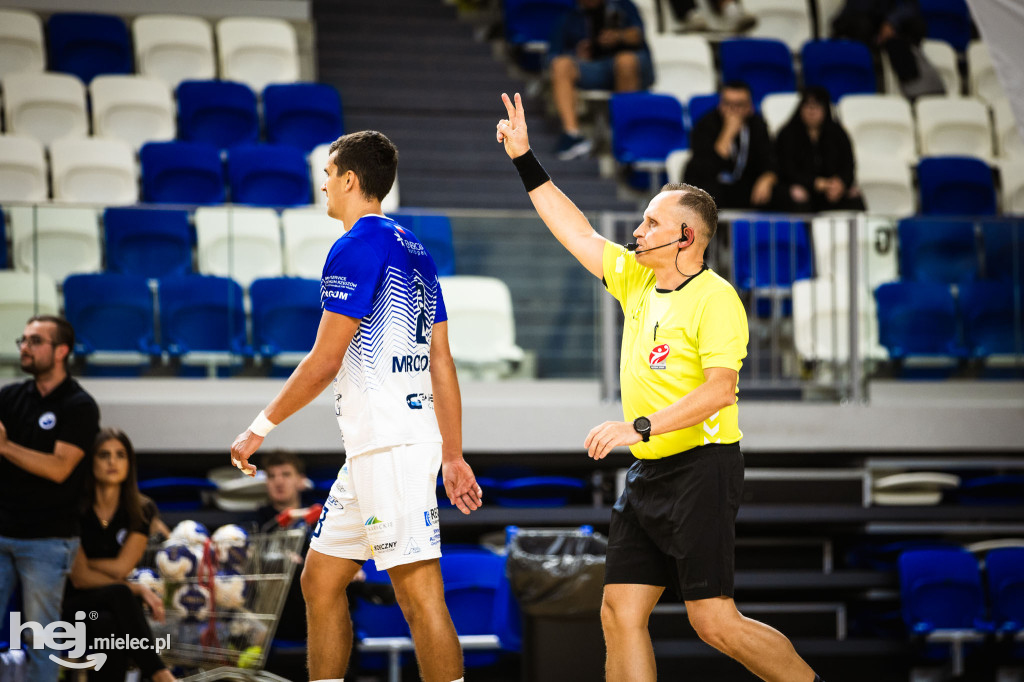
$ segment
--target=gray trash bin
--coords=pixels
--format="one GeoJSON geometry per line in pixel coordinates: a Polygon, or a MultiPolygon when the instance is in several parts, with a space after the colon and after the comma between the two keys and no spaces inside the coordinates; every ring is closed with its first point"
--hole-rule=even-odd
{"type": "Polygon", "coordinates": [[[535,682],[604,679],[604,645],[600,619],[607,547],[607,539],[586,526],[579,529],[563,530],[532,530],[509,527],[507,572],[512,590],[518,601],[523,617],[523,679],[535,682]]]}

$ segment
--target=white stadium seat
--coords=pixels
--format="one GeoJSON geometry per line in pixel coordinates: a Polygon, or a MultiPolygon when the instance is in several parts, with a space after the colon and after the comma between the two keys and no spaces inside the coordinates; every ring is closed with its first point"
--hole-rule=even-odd
{"type": "Polygon", "coordinates": [[[273,209],[230,206],[217,207],[200,207],[194,213],[197,243],[198,269],[201,274],[230,277],[247,289],[254,279],[269,277],[278,277],[283,274],[281,236],[278,214],[273,209]]]}
{"type": "Polygon", "coordinates": [[[15,206],[10,209],[13,262],[15,269],[26,272],[38,271],[61,283],[70,274],[98,272],[102,266],[99,220],[97,209],[89,208],[44,206],[36,208],[15,206]]]}
{"type": "MultiPolygon", "coordinates": [[[[12,340],[21,336],[28,319],[34,315],[40,314],[57,315],[59,308],[57,287],[52,278],[42,274],[0,270],[0,338],[12,340]]],[[[12,362],[18,360],[20,352],[11,341],[0,345],[0,362],[12,362]]]]}
{"type": "Polygon", "coordinates": [[[96,204],[105,206],[135,204],[138,200],[138,173],[133,150],[122,140],[98,138],[63,138],[53,142],[51,146],[51,162],[54,200],[69,203],[96,204]]]}
{"type": "Polygon", "coordinates": [[[907,100],[901,96],[889,95],[847,95],[841,99],[838,105],[839,119],[849,135],[858,159],[862,156],[885,156],[904,160],[909,165],[917,162],[917,150],[914,123],[910,106],[907,100]]]}
{"type": "Polygon", "coordinates": [[[265,18],[228,17],[219,21],[216,26],[216,31],[222,78],[245,83],[257,93],[261,93],[264,87],[271,83],[294,82],[299,78],[299,66],[297,40],[293,27],[284,20],[265,18]]]}
{"type": "Polygon", "coordinates": [[[4,109],[7,132],[34,137],[46,146],[59,137],[81,137],[89,134],[86,107],[85,87],[77,77],[65,74],[49,73],[15,73],[3,77],[4,109]]]}
{"type": "Polygon", "coordinates": [[[174,88],[183,80],[207,80],[217,77],[212,28],[208,22],[199,17],[179,15],[142,15],[134,21],[132,27],[137,69],[140,74],[158,78],[166,83],[169,87],[174,88]]]}
{"type": "Polygon", "coordinates": [[[862,285],[873,291],[878,285],[899,279],[898,267],[896,225],[893,219],[867,215],[863,212],[847,213],[832,212],[814,217],[811,224],[815,261],[815,273],[819,277],[845,282],[849,281],[849,259],[850,255],[849,220],[855,220],[857,224],[857,245],[859,256],[858,280],[862,285]]]}
{"type": "Polygon", "coordinates": [[[788,46],[791,52],[798,52],[803,44],[811,39],[811,21],[806,0],[743,0],[743,6],[746,11],[757,17],[758,21],[754,28],[747,34],[751,37],[770,38],[780,40],[788,46]]]}
{"type": "Polygon", "coordinates": [[[770,132],[774,137],[778,132],[790,119],[797,110],[800,99],[799,93],[770,93],[763,98],[761,104],[761,113],[767,124],[770,132]]]}
{"type": "Polygon", "coordinates": [[[1020,132],[1020,128],[1011,108],[1009,100],[1003,99],[997,101],[992,105],[995,130],[999,156],[1003,158],[1024,159],[1024,142],[1020,132]]]}
{"type": "Polygon", "coordinates": [[[0,9],[0,78],[13,73],[28,72],[42,72],[45,68],[45,53],[42,22],[38,15],[31,12],[13,9],[0,9]]]}
{"type": "MultiPolygon", "coordinates": [[[[850,292],[845,282],[836,287],[831,280],[822,278],[794,281],[792,289],[794,344],[801,359],[812,361],[833,361],[843,362],[849,359],[850,350],[849,301],[850,292]]],[[[885,359],[888,353],[878,342],[877,316],[874,299],[867,287],[862,287],[858,299],[859,307],[858,322],[859,356],[875,359],[885,359]]]]}
{"type": "Polygon", "coordinates": [[[914,214],[916,210],[916,194],[913,186],[910,167],[901,163],[893,163],[893,157],[882,155],[868,155],[857,153],[857,183],[861,190],[867,210],[875,214],[887,216],[906,216],[914,214]]]}
{"type": "Polygon", "coordinates": [[[691,149],[680,149],[670,152],[665,161],[666,170],[668,181],[672,183],[679,183],[683,182],[683,177],[686,165],[689,161],[692,155],[691,149]]]}
{"type": "Polygon", "coordinates": [[[969,44],[967,51],[967,58],[969,89],[970,94],[989,104],[1001,99],[1006,99],[1006,94],[998,78],[987,46],[978,40],[969,44]]]}
{"type": "Polygon", "coordinates": [[[686,102],[694,95],[712,93],[716,91],[716,75],[711,48],[707,40],[701,36],[663,35],[652,35],[647,40],[650,49],[654,66],[655,80],[651,91],[673,95],[682,102],[686,102]]]}
{"type": "Polygon", "coordinates": [[[174,140],[176,133],[176,107],[170,87],[163,81],[154,77],[127,75],[101,75],[94,78],[89,87],[91,98],[93,131],[96,136],[121,139],[137,151],[145,142],[174,140]]]}
{"type": "Polygon", "coordinates": [[[832,22],[836,16],[841,10],[844,4],[845,0],[817,0],[817,13],[819,37],[824,39],[832,36],[832,22]]]}
{"type": "Polygon", "coordinates": [[[281,213],[284,250],[284,275],[312,279],[320,279],[326,258],[335,241],[345,233],[341,221],[328,217],[323,207],[287,209],[281,213]]]}
{"type": "Polygon", "coordinates": [[[981,101],[973,98],[929,96],[919,98],[915,104],[919,143],[922,156],[962,155],[975,157],[988,161],[993,158],[992,128],[987,106],[981,101]]]}
{"type": "Polygon", "coordinates": [[[0,135],[0,202],[46,202],[48,197],[47,165],[44,150],[40,142],[32,137],[13,135],[0,135]]]}
{"type": "Polygon", "coordinates": [[[944,84],[947,96],[958,96],[962,94],[957,54],[951,45],[945,41],[926,39],[922,41],[921,48],[925,57],[937,70],[944,84]]]}
{"type": "Polygon", "coordinates": [[[507,377],[524,358],[524,351],[515,344],[515,326],[510,292],[506,284],[498,278],[473,276],[439,277],[448,318],[448,329],[451,351],[457,366],[483,378],[507,377]]]}
{"type": "Polygon", "coordinates": [[[1002,191],[1002,208],[1004,214],[1024,215],[1024,157],[1000,163],[1000,172],[1002,191]]]}

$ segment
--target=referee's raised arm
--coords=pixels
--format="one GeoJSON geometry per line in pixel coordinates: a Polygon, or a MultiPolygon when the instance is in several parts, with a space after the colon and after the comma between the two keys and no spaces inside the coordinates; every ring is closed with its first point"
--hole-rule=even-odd
{"type": "Polygon", "coordinates": [[[566,195],[555,186],[530,148],[521,96],[517,92],[514,97],[514,104],[507,94],[503,92],[502,99],[507,111],[508,118],[500,120],[497,125],[497,141],[504,144],[505,150],[513,161],[536,210],[554,236],[585,268],[598,278],[603,278],[603,256],[606,239],[597,233],[583,214],[566,195]]]}

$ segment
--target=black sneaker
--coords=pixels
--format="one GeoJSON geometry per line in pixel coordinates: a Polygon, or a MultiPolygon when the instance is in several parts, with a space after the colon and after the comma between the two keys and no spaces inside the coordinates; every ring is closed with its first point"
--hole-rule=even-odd
{"type": "Polygon", "coordinates": [[[556,149],[556,153],[559,159],[565,161],[585,156],[589,154],[593,146],[590,140],[581,135],[574,135],[567,133],[563,133],[560,137],[556,149]]]}

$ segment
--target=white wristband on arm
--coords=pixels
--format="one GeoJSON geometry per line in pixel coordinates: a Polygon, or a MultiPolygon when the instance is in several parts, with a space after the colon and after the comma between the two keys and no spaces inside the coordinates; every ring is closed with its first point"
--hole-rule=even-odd
{"type": "Polygon", "coordinates": [[[255,435],[265,438],[277,425],[273,423],[266,417],[265,412],[261,410],[259,414],[254,420],[248,429],[255,435]]]}

